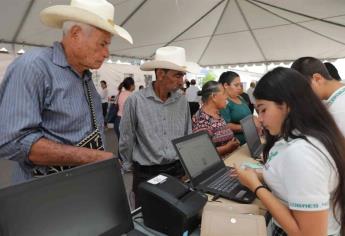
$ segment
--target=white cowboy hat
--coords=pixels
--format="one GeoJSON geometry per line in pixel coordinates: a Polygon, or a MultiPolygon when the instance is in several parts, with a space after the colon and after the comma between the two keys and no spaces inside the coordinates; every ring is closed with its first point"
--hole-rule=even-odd
{"type": "Polygon", "coordinates": [[[166,47],[158,48],[156,51],[154,60],[147,62],[143,63],[140,67],[141,70],[145,71],[149,71],[160,68],[161,69],[169,69],[178,71],[194,73],[198,73],[200,71],[200,67],[197,63],[191,62],[187,62],[186,60],[185,49],[181,47],[172,46],[168,46],[166,47]]]}
{"type": "Polygon", "coordinates": [[[50,27],[57,28],[62,28],[63,22],[68,21],[74,21],[88,24],[93,26],[104,30],[114,35],[118,35],[133,45],[133,41],[131,35],[123,28],[119,26],[114,24],[114,14],[115,10],[113,5],[105,0],[71,0],[70,5],[58,5],[49,7],[41,11],[40,16],[42,22],[46,25],[50,27]]]}

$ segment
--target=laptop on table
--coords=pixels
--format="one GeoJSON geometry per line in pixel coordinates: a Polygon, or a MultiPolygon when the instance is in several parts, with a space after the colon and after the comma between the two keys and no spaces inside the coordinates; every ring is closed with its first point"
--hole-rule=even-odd
{"type": "Polygon", "coordinates": [[[81,235],[85,236],[106,235],[144,235],[134,229],[134,225],[132,219],[125,189],[121,173],[117,162],[114,158],[108,160],[81,166],[62,172],[44,177],[20,184],[4,188],[0,190],[0,236],[35,236],[39,235],[62,236],[72,236],[81,235]]]}
{"type": "Polygon", "coordinates": [[[255,195],[249,189],[242,185],[240,183],[236,177],[230,176],[230,167],[225,166],[225,165],[212,142],[207,131],[202,131],[197,133],[191,134],[177,139],[171,140],[174,146],[182,164],[190,180],[193,187],[198,190],[223,197],[235,201],[243,203],[250,203],[254,201],[255,195]]]}
{"type": "Polygon", "coordinates": [[[243,118],[240,122],[244,135],[246,139],[247,145],[249,149],[251,156],[255,159],[260,159],[263,149],[263,144],[262,144],[256,127],[254,122],[253,115],[248,115],[247,117],[243,118]]]}

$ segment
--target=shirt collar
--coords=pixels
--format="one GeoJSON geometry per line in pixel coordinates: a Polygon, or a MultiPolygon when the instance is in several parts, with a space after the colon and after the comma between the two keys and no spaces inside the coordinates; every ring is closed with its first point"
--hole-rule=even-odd
{"type": "Polygon", "coordinates": [[[145,97],[150,98],[152,98],[163,103],[168,103],[172,102],[176,100],[180,97],[183,96],[177,92],[175,92],[171,93],[170,97],[164,102],[157,96],[153,88],[153,83],[151,83],[151,84],[144,89],[143,88],[143,93],[145,97]]]}
{"type": "MultiPolygon", "coordinates": [[[[73,68],[69,65],[65,54],[64,49],[61,43],[59,42],[54,42],[53,47],[53,54],[52,59],[53,63],[61,67],[67,68],[66,67],[70,68],[73,72],[77,74],[73,68]]],[[[86,70],[84,76],[83,75],[84,79],[86,77],[88,81],[89,80],[92,78],[92,74],[90,70],[86,70]]]]}
{"type": "Polygon", "coordinates": [[[345,93],[345,86],[343,86],[341,87],[334,92],[326,101],[327,106],[328,106],[332,105],[337,98],[341,95],[345,93]]]}
{"type": "Polygon", "coordinates": [[[59,42],[54,42],[53,47],[53,60],[52,58],[53,63],[59,66],[64,67],[68,67],[69,65],[66,58],[64,51],[64,50],[61,43],[59,42]]]}

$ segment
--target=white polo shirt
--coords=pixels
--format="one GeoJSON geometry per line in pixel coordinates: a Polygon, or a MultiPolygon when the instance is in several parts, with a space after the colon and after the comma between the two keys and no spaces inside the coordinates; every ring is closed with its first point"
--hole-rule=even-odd
{"type": "Polygon", "coordinates": [[[345,86],[342,86],[331,95],[326,102],[326,106],[327,105],[330,112],[333,116],[339,128],[344,136],[345,136],[345,86]]]}
{"type": "Polygon", "coordinates": [[[194,85],[190,85],[189,88],[186,89],[186,97],[188,102],[199,102],[200,100],[200,96],[197,95],[197,94],[199,90],[199,88],[198,87],[194,85]]]}
{"type": "MultiPolygon", "coordinates": [[[[308,139],[315,147],[303,139],[297,139],[286,141],[282,139],[276,142],[269,152],[269,156],[264,168],[263,175],[265,182],[269,187],[274,195],[280,199],[289,209],[299,211],[317,211],[329,209],[328,230],[328,235],[338,234],[340,230],[340,226],[336,221],[333,214],[333,204],[331,200],[338,182],[337,171],[333,160],[326,149],[319,141],[309,136],[308,139]]],[[[278,226],[278,222],[274,221],[278,226]]]]}
{"type": "Polygon", "coordinates": [[[109,89],[105,88],[106,89],[100,88],[100,90],[98,91],[101,98],[102,103],[107,103],[108,101],[108,90],[109,89]]]}

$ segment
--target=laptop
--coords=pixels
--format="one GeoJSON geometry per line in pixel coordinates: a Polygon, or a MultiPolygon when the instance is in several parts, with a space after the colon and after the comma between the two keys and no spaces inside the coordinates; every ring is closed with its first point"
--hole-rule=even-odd
{"type": "Polygon", "coordinates": [[[259,159],[262,153],[263,149],[263,144],[262,144],[256,127],[254,122],[253,115],[248,115],[247,117],[243,118],[240,122],[244,135],[246,139],[247,145],[249,149],[251,156],[255,159],[259,159]]]}
{"type": "Polygon", "coordinates": [[[135,230],[133,223],[125,189],[121,173],[116,159],[111,159],[103,161],[81,166],[62,172],[4,188],[0,190],[0,236],[27,236],[48,235],[52,236],[99,235],[145,235],[135,230]]]}
{"type": "Polygon", "coordinates": [[[172,140],[174,146],[182,164],[191,182],[193,188],[218,196],[220,196],[235,201],[243,203],[250,203],[255,200],[255,195],[247,188],[245,186],[241,185],[237,178],[230,176],[230,167],[225,166],[225,165],[212,142],[207,131],[202,131],[172,140]]]}

